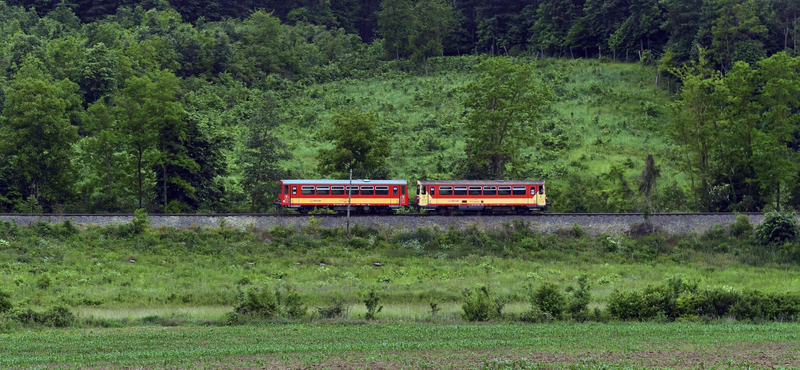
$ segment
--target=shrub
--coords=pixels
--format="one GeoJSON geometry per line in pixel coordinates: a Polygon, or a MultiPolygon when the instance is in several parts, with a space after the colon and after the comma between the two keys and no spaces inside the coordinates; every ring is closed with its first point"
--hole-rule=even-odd
{"type": "Polygon", "coordinates": [[[504,301],[499,298],[494,298],[491,294],[488,287],[483,286],[475,289],[466,289],[463,291],[464,301],[462,305],[463,313],[463,317],[467,320],[472,322],[477,321],[487,321],[493,318],[498,318],[502,316],[502,310],[505,305],[504,301]]]}
{"type": "Polygon", "coordinates": [[[546,315],[548,315],[554,319],[560,319],[564,310],[566,302],[566,299],[555,284],[549,283],[544,283],[533,291],[531,295],[530,300],[532,307],[536,308],[546,315]]]}
{"type": "Polygon", "coordinates": [[[777,244],[789,241],[790,242],[795,240],[797,236],[797,222],[794,214],[790,213],[783,213],[771,212],[764,215],[764,218],[757,228],[755,234],[756,238],[762,245],[777,244]]]}
{"type": "Polygon", "coordinates": [[[631,224],[627,233],[630,236],[639,237],[653,234],[659,231],[659,230],[655,224],[648,220],[643,222],[635,223],[631,224]]]}
{"type": "Polygon", "coordinates": [[[610,314],[617,319],[626,320],[641,320],[647,309],[641,292],[633,291],[620,291],[615,289],[609,297],[607,305],[610,314]]]}
{"type": "Polygon", "coordinates": [[[293,288],[287,288],[285,292],[279,296],[279,300],[283,307],[283,311],[288,318],[295,319],[299,319],[303,318],[307,316],[307,309],[300,296],[293,288]]]}
{"type": "Polygon", "coordinates": [[[147,213],[144,209],[137,209],[135,211],[133,219],[131,220],[131,224],[133,228],[133,232],[136,234],[141,234],[148,230],[149,225],[149,221],[147,213]]]}
{"type": "Polygon", "coordinates": [[[330,319],[338,318],[342,317],[345,311],[344,301],[340,299],[335,299],[330,306],[324,307],[318,307],[317,309],[319,316],[323,318],[330,319]]]}
{"type": "Polygon", "coordinates": [[[38,289],[44,290],[48,289],[52,284],[52,280],[49,275],[45,273],[40,276],[37,280],[36,285],[38,289]]]}
{"type": "Polygon", "coordinates": [[[571,293],[565,309],[572,319],[579,321],[585,321],[589,319],[589,314],[588,305],[591,300],[590,287],[588,283],[586,275],[581,275],[578,279],[578,288],[569,287],[567,291],[571,293]]]}
{"type": "Polygon", "coordinates": [[[59,327],[67,327],[71,325],[75,322],[75,317],[69,308],[63,305],[59,305],[51,308],[40,315],[40,324],[48,326],[59,327]]]}
{"type": "Polygon", "coordinates": [[[269,289],[254,288],[245,293],[239,304],[234,311],[239,314],[247,316],[262,318],[273,318],[279,314],[279,307],[276,295],[269,289]]]}
{"type": "Polygon", "coordinates": [[[72,325],[75,321],[75,316],[67,306],[61,305],[57,305],[44,312],[38,312],[30,308],[22,309],[13,309],[5,316],[22,324],[36,324],[55,327],[66,327],[72,325]]]}
{"type": "Polygon", "coordinates": [[[739,214],[736,217],[735,221],[729,225],[729,235],[736,237],[748,237],[752,235],[754,230],[754,227],[750,220],[748,216],[739,214]]]}
{"type": "Polygon", "coordinates": [[[365,316],[366,320],[374,320],[377,313],[381,312],[383,305],[379,306],[380,297],[373,287],[367,294],[364,298],[364,302],[367,309],[365,316]]]}
{"type": "Polygon", "coordinates": [[[10,294],[4,291],[0,291],[0,315],[5,313],[11,310],[13,306],[11,301],[11,297],[10,294]]]}

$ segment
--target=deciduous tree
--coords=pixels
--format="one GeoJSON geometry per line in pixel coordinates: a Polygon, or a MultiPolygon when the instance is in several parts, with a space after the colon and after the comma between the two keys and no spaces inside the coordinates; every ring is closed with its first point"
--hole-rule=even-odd
{"type": "Polygon", "coordinates": [[[487,178],[504,179],[508,165],[513,166],[520,152],[533,145],[535,137],[537,123],[544,113],[551,99],[551,91],[536,77],[536,73],[532,64],[517,64],[507,57],[495,57],[487,60],[474,67],[478,77],[464,88],[466,95],[464,105],[467,110],[465,131],[467,137],[466,160],[461,171],[467,178],[487,178]]]}

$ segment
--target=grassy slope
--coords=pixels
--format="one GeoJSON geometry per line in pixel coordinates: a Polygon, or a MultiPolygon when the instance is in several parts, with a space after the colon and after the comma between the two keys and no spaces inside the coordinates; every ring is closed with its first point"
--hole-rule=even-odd
{"type": "Polygon", "coordinates": [[[237,301],[237,291],[256,286],[294,286],[312,308],[329,305],[334,299],[343,298],[353,306],[352,318],[358,317],[364,312],[360,297],[371,286],[379,287],[386,307],[383,319],[424,320],[429,318],[428,302],[435,301],[442,303],[441,321],[459,320],[462,289],[484,284],[511,302],[505,312],[520,313],[528,309],[527,294],[529,286],[551,281],[564,288],[574,284],[577,276],[587,274],[592,285],[593,307],[602,306],[613,289],[631,289],[662,282],[667,277],[681,275],[709,286],[728,286],[766,291],[794,291],[800,280],[800,268],[790,265],[746,265],[737,245],[730,244],[731,252],[721,253],[696,250],[717,246],[719,241],[695,245],[697,238],[690,235],[673,248],[670,241],[656,242],[664,252],[642,251],[641,245],[651,242],[619,239],[620,249],[614,252],[604,251],[604,238],[578,239],[569,236],[541,235],[511,245],[503,243],[489,247],[476,247],[467,235],[449,245],[428,246],[408,237],[385,231],[377,238],[369,238],[370,231],[351,241],[329,234],[258,235],[228,231],[180,231],[169,229],[131,238],[117,238],[111,229],[94,229],[70,236],[56,236],[58,229],[49,237],[39,237],[21,231],[0,241],[0,290],[9,291],[16,306],[48,306],[60,302],[72,305],[80,316],[107,319],[137,319],[154,315],[192,321],[222,318],[237,301]]]}
{"type": "MultiPolygon", "coordinates": [[[[559,99],[552,105],[553,113],[537,128],[544,143],[524,151],[537,163],[526,177],[533,178],[543,177],[557,185],[567,172],[576,172],[588,178],[607,173],[613,163],[623,168],[628,179],[632,181],[641,169],[646,153],[653,153],[662,169],[662,179],[675,179],[677,175],[670,163],[666,163],[667,147],[660,129],[666,121],[663,107],[669,100],[668,94],[655,86],[653,69],[635,64],[603,63],[591,60],[547,60],[538,62],[538,68],[552,85],[559,99]]],[[[451,165],[463,156],[461,88],[474,77],[468,67],[478,61],[475,57],[453,58],[441,58],[430,77],[391,72],[379,78],[341,81],[307,87],[286,103],[292,107],[293,115],[303,117],[301,128],[286,127],[282,136],[292,145],[294,158],[287,166],[306,176],[317,177],[315,156],[319,148],[327,144],[319,140],[318,132],[327,129],[330,116],[345,107],[376,111],[382,119],[383,129],[393,136],[393,154],[391,160],[395,177],[413,180],[420,178],[448,178],[451,165]]]]}
{"type": "Polygon", "coordinates": [[[550,370],[557,362],[578,363],[573,369],[595,369],[657,367],[704,368],[754,368],[797,365],[798,324],[737,325],[669,324],[593,324],[574,325],[560,324],[464,325],[273,325],[262,326],[47,330],[0,335],[1,367],[56,366],[114,368],[126,366],[146,367],[261,368],[298,367],[347,368],[471,368],[477,366],[494,369],[540,368],[534,360],[523,361],[514,366],[493,366],[482,362],[498,358],[525,358],[548,362],[550,370]]]}

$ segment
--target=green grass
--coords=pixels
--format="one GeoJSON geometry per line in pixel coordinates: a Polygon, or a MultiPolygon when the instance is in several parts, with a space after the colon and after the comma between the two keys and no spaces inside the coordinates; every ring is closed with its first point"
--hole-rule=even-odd
{"type": "Polygon", "coordinates": [[[430,302],[438,303],[443,309],[436,321],[459,321],[463,289],[484,285],[510,303],[505,313],[522,313],[528,308],[529,290],[547,281],[564,288],[577,285],[577,277],[586,275],[591,286],[592,306],[602,308],[613,289],[629,290],[662,283],[669,277],[680,276],[699,283],[701,288],[728,286],[737,289],[770,292],[794,292],[800,281],[800,268],[774,251],[760,251],[747,239],[714,234],[633,238],[621,236],[575,237],[567,235],[547,235],[510,225],[506,230],[489,232],[473,229],[463,231],[419,230],[415,233],[373,229],[357,229],[352,239],[341,236],[342,230],[305,230],[276,229],[269,233],[226,230],[186,230],[164,229],[134,236],[118,237],[114,228],[92,228],[66,236],[63,227],[12,228],[5,236],[0,229],[0,290],[9,292],[15,307],[45,308],[60,303],[72,307],[80,318],[135,322],[152,315],[184,322],[219,321],[237,304],[239,294],[255,287],[294,288],[313,312],[340,299],[350,306],[352,320],[363,316],[363,294],[371,287],[378,288],[385,311],[378,316],[387,321],[428,321],[430,302]],[[715,251],[719,245],[727,246],[723,251],[715,251]]]}
{"type": "MultiPolygon", "coordinates": [[[[292,325],[257,326],[48,330],[0,335],[0,346],[3,350],[0,367],[50,367],[59,365],[73,367],[151,367],[265,367],[318,364],[324,367],[345,363],[365,368],[383,364],[399,368],[488,366],[483,362],[498,359],[536,358],[547,354],[558,362],[591,364],[595,362],[640,367],[658,365],[665,366],[698,367],[694,362],[698,356],[708,366],[732,367],[766,350],[776,358],[769,365],[797,364],[796,352],[800,344],[800,324],[749,325],[745,324],[550,324],[528,325],[517,324],[485,325],[292,325]]],[[[759,367],[759,362],[752,361],[751,368],[759,367]]]]}

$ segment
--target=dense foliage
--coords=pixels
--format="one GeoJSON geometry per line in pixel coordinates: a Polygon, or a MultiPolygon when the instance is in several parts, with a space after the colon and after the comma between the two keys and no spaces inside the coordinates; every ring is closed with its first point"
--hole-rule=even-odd
{"type": "Polygon", "coordinates": [[[797,168],[797,72],[798,6],[792,1],[733,0],[605,1],[490,1],[398,0],[185,2],[91,2],[87,1],[0,1],[0,104],[0,212],[130,212],[141,207],[151,212],[265,212],[274,200],[277,177],[343,176],[347,168],[370,168],[363,176],[399,176],[407,179],[468,177],[545,178],[571,185],[551,192],[557,209],[567,211],[698,210],[756,210],[798,206],[797,168]],[[614,68],[587,64],[562,68],[535,61],[548,56],[638,61],[649,81],[636,77],[633,88],[591,79],[575,70],[587,67],[599,76],[614,68]],[[662,114],[663,100],[636,100],[656,89],[676,92],[676,79],[682,88],[669,117],[662,114]],[[343,140],[350,130],[371,126],[372,152],[353,155],[365,146],[343,140]],[[365,98],[340,89],[352,83],[368,86],[378,80],[392,85],[365,98]],[[520,58],[483,59],[454,57],[465,54],[508,55],[520,58]],[[397,107],[396,94],[413,97],[413,109],[397,107]],[[617,153],[613,162],[595,154],[603,146],[617,153]],[[656,192],[659,175],[674,182],[656,192]],[[487,124],[511,137],[485,134],[487,124]],[[634,185],[640,161],[652,154],[634,185]],[[588,163],[603,163],[602,168],[587,171],[588,163]],[[594,140],[583,133],[602,131],[594,140]],[[668,136],[678,147],[663,145],[668,136]],[[439,82],[426,78],[436,72],[439,82]]]}

